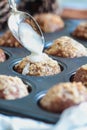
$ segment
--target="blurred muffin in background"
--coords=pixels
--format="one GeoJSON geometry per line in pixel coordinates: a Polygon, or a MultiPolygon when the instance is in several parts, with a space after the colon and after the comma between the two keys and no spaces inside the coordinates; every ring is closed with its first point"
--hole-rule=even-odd
{"type": "Polygon", "coordinates": [[[52,13],[41,13],[43,14],[38,14],[34,16],[34,17],[40,26],[43,32],[48,33],[54,32],[59,30],[63,28],[64,28],[64,23],[60,16],[57,15],[52,13]]]}
{"type": "Polygon", "coordinates": [[[40,102],[40,105],[43,109],[48,111],[51,112],[58,113],[62,112],[67,108],[72,107],[70,106],[81,104],[79,103],[87,101],[87,90],[85,86],[80,82],[79,83],[73,82],[74,83],[67,82],[65,83],[60,83],[56,85],[55,84],[52,88],[51,87],[48,91],[45,96],[41,98],[39,104],[40,102]]]}
{"type": "Polygon", "coordinates": [[[4,50],[0,49],[0,62],[4,62],[6,60],[6,56],[4,52],[4,50]]]}
{"type": "Polygon", "coordinates": [[[25,11],[29,12],[32,16],[33,15],[40,13],[44,13],[42,12],[46,13],[50,12],[54,13],[58,13],[59,9],[58,8],[59,4],[58,6],[58,0],[20,0],[19,9],[25,11]]]}
{"type": "Polygon", "coordinates": [[[86,39],[87,41],[87,22],[81,22],[76,28],[73,32],[72,34],[73,36],[78,38],[81,39],[86,39]]]}
{"type": "Polygon", "coordinates": [[[0,0],[0,30],[5,29],[7,25],[7,20],[10,14],[9,11],[9,5],[7,0],[0,0]]]}
{"type": "Polygon", "coordinates": [[[86,64],[84,65],[83,65],[77,69],[73,79],[73,81],[80,82],[82,82],[87,88],[87,64],[86,64]]]}
{"type": "Polygon", "coordinates": [[[0,35],[0,46],[11,47],[23,47],[21,45],[15,38],[10,31],[6,31],[1,37],[0,35]]]}
{"type": "Polygon", "coordinates": [[[44,52],[50,55],[62,57],[67,58],[71,58],[78,57],[87,56],[87,50],[82,44],[71,38],[67,36],[63,36],[59,38],[55,40],[54,40],[53,44],[48,48],[44,50],[44,52]]]}
{"type": "Polygon", "coordinates": [[[60,15],[61,11],[60,6],[60,4],[58,0],[38,0],[40,1],[36,0],[20,0],[19,9],[20,10],[25,11],[29,13],[33,16],[34,16],[36,20],[39,24],[43,32],[47,33],[54,32],[57,30],[59,30],[64,27],[64,23],[62,19],[57,15],[60,15]]]}

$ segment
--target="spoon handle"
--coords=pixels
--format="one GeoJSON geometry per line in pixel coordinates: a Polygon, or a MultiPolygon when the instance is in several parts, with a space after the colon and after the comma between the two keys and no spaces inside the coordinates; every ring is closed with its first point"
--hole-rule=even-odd
{"type": "Polygon", "coordinates": [[[15,11],[17,11],[16,4],[15,0],[8,0],[10,8],[15,11]]]}

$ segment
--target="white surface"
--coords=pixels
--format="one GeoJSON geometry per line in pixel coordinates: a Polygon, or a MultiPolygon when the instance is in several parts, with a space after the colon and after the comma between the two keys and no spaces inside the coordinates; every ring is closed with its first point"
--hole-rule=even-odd
{"type": "Polygon", "coordinates": [[[79,130],[84,129],[85,130],[86,127],[87,129],[87,103],[83,103],[77,107],[74,106],[74,107],[69,108],[66,110],[64,112],[61,116],[61,118],[59,122],[58,123],[57,125],[56,123],[55,130],[79,130]]]}
{"type": "Polygon", "coordinates": [[[68,109],[65,110],[61,115],[60,119],[56,125],[52,125],[37,121],[29,119],[23,118],[12,117],[8,117],[3,115],[0,115],[0,130],[87,130],[87,103],[82,103],[81,105],[72,107],[68,109]]]}

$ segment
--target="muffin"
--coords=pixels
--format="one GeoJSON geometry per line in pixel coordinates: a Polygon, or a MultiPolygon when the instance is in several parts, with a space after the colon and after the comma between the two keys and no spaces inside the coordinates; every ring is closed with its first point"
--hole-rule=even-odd
{"type": "MultiPolygon", "coordinates": [[[[61,70],[60,66],[57,61],[54,60],[49,57],[45,54],[44,53],[41,57],[41,60],[39,61],[33,61],[30,59],[30,56],[25,56],[27,57],[23,58],[21,62],[19,62],[16,66],[15,64],[14,70],[24,75],[39,76],[44,76],[53,75],[61,72],[61,70]]],[[[35,60],[38,58],[36,57],[35,57],[35,60]]]]}
{"type": "Polygon", "coordinates": [[[11,47],[22,47],[20,43],[16,40],[10,31],[9,30],[7,31],[1,36],[0,37],[0,46],[11,47]]]}
{"type": "Polygon", "coordinates": [[[73,32],[72,34],[73,36],[78,38],[87,39],[87,22],[83,22],[79,24],[73,32]]]}
{"type": "Polygon", "coordinates": [[[20,78],[16,77],[8,76],[4,75],[0,75],[0,98],[3,99],[9,100],[14,99],[21,98],[28,95],[27,85],[24,84],[20,78]]]}
{"type": "Polygon", "coordinates": [[[21,2],[19,4],[19,9],[23,11],[27,11],[28,12],[32,15],[43,13],[47,13],[50,12],[55,13],[59,13],[59,9],[58,0],[21,0],[21,2]]]}
{"type": "Polygon", "coordinates": [[[0,0],[0,30],[3,29],[5,29],[7,25],[7,20],[10,14],[10,12],[9,5],[7,0],[0,0]]]}
{"type": "Polygon", "coordinates": [[[0,51],[0,62],[4,62],[6,60],[6,56],[3,50],[1,48],[0,51]]]}
{"type": "Polygon", "coordinates": [[[64,23],[60,16],[56,15],[57,14],[47,13],[41,13],[43,14],[38,14],[34,16],[34,17],[40,26],[43,32],[48,33],[54,32],[63,28],[64,28],[64,23]]]}
{"type": "Polygon", "coordinates": [[[77,69],[73,79],[73,81],[80,82],[82,82],[86,87],[87,85],[87,64],[83,65],[77,69]]]}
{"type": "Polygon", "coordinates": [[[71,82],[68,82],[64,83],[60,83],[54,86],[48,90],[47,94],[43,97],[42,98],[40,101],[40,105],[43,109],[48,111],[51,112],[58,113],[62,112],[67,108],[72,107],[70,106],[81,104],[79,103],[87,101],[87,90],[85,86],[80,82],[76,83],[77,82],[69,83],[71,82]]]}
{"type": "Polygon", "coordinates": [[[82,44],[67,36],[63,36],[55,40],[51,46],[49,48],[45,49],[45,51],[44,52],[50,55],[57,56],[65,58],[71,58],[78,57],[87,56],[87,50],[82,44]]]}

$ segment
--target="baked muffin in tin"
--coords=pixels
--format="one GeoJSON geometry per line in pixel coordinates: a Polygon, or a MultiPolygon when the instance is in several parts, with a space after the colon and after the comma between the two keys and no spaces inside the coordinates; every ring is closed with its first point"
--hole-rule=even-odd
{"type": "Polygon", "coordinates": [[[66,108],[72,107],[70,106],[81,104],[79,103],[87,101],[87,90],[85,86],[80,82],[76,83],[78,82],[67,82],[65,83],[60,83],[56,85],[55,85],[49,89],[45,96],[40,99],[39,104],[41,108],[47,111],[55,113],[59,113],[63,112],[66,108]]]}
{"type": "Polygon", "coordinates": [[[38,14],[34,16],[34,17],[40,26],[43,32],[48,33],[50,33],[61,30],[63,27],[64,29],[64,23],[61,17],[55,14],[49,13],[41,13],[43,14],[38,14]]]}
{"type": "Polygon", "coordinates": [[[22,47],[22,46],[16,39],[8,29],[4,34],[0,36],[0,46],[11,47],[22,47]]]}
{"type": "Polygon", "coordinates": [[[54,40],[53,44],[48,48],[47,49],[46,48],[44,52],[50,55],[61,57],[66,58],[73,58],[78,57],[87,56],[87,49],[84,47],[85,46],[75,40],[67,36],[63,36],[59,38],[55,40],[54,40]]]}
{"type": "Polygon", "coordinates": [[[82,82],[87,88],[87,64],[83,65],[77,69],[75,74],[73,78],[73,81],[80,82],[82,82]]]}
{"type": "Polygon", "coordinates": [[[29,94],[28,91],[28,86],[24,84],[22,80],[16,76],[16,77],[4,75],[0,75],[0,98],[3,99],[8,100],[12,100],[24,97],[28,95],[29,94]]]}
{"type": "Polygon", "coordinates": [[[57,61],[52,59],[53,58],[50,58],[47,54],[43,54],[40,61],[37,62],[36,60],[36,62],[31,60],[29,56],[27,56],[24,58],[23,58],[21,62],[19,62],[16,66],[15,64],[14,70],[24,75],[39,76],[45,76],[57,74],[61,72],[61,68],[57,61]]]}
{"type": "Polygon", "coordinates": [[[4,50],[2,49],[0,49],[0,62],[4,62],[6,60],[6,56],[4,50]]]}
{"type": "Polygon", "coordinates": [[[77,38],[87,40],[87,22],[81,22],[76,28],[73,32],[72,35],[77,38]]]}

